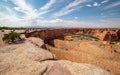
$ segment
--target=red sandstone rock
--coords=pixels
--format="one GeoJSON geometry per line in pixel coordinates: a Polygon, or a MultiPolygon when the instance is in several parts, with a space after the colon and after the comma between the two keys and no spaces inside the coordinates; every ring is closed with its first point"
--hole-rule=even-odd
{"type": "Polygon", "coordinates": [[[120,37],[120,30],[117,32],[111,29],[112,30],[100,29],[55,29],[51,30],[47,30],[35,31],[30,33],[26,33],[25,36],[28,37],[38,37],[44,40],[46,41],[44,42],[50,42],[48,41],[54,39],[58,38],[62,38],[63,39],[65,34],[69,34],[67,33],[74,34],[81,34],[81,33],[85,34],[89,34],[94,35],[100,39],[106,41],[114,40],[118,40],[120,37]]]}
{"type": "Polygon", "coordinates": [[[120,30],[118,30],[117,33],[117,35],[120,41],[120,30]]]}
{"type": "Polygon", "coordinates": [[[64,40],[68,40],[68,41],[72,40],[72,36],[64,36],[64,40]]]}

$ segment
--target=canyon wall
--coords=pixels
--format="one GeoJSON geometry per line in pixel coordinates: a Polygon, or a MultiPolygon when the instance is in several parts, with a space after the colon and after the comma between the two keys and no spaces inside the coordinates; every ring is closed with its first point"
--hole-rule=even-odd
{"type": "Polygon", "coordinates": [[[97,37],[101,40],[105,41],[109,41],[113,40],[116,41],[120,39],[120,29],[50,29],[52,30],[48,29],[50,30],[47,29],[46,30],[36,31],[31,32],[29,33],[25,33],[25,35],[27,38],[30,37],[38,37],[44,40],[46,44],[47,43],[51,40],[56,39],[60,38],[58,39],[62,38],[63,39],[65,34],[85,34],[92,35],[97,37]]]}
{"type": "Polygon", "coordinates": [[[63,38],[65,36],[63,35],[69,33],[73,34],[79,31],[79,29],[55,29],[51,30],[46,30],[36,31],[29,33],[25,33],[25,35],[27,38],[30,37],[38,37],[44,40],[46,44],[47,41],[48,42],[50,42],[48,41],[54,39],[59,38],[63,38]]]}

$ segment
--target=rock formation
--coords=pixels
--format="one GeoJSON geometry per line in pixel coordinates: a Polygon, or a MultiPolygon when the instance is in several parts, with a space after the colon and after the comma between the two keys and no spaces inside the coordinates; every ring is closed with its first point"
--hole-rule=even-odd
{"type": "Polygon", "coordinates": [[[118,37],[117,32],[116,32],[112,30],[105,30],[107,31],[97,32],[95,33],[95,37],[96,36],[102,40],[107,41],[116,40],[114,41],[118,40],[118,37]]]}
{"type": "Polygon", "coordinates": [[[120,30],[118,30],[117,33],[117,35],[120,41],[120,30]]]}
{"type": "Polygon", "coordinates": [[[24,43],[20,44],[15,44],[6,46],[0,49],[0,75],[111,75],[110,73],[100,68],[93,65],[81,63],[74,63],[69,61],[63,60],[57,60],[56,62],[56,56],[52,53],[48,51],[41,48],[39,48],[43,45],[43,41],[41,39],[35,38],[31,37],[33,38],[28,38],[24,43]]]}
{"type": "MultiPolygon", "coordinates": [[[[102,58],[89,53],[82,51],[68,50],[64,49],[66,50],[62,49],[53,47],[49,45],[46,45],[47,49],[48,49],[53,53],[55,54],[58,59],[65,60],[69,60],[74,62],[83,63],[93,64],[105,69],[106,70],[114,74],[115,75],[119,75],[120,74],[120,70],[119,72],[120,68],[120,63],[115,61],[113,61],[109,59],[104,59],[102,58]]],[[[97,53],[95,54],[97,55],[97,53]]]]}
{"type": "Polygon", "coordinates": [[[92,35],[97,37],[101,40],[105,41],[116,40],[114,41],[119,40],[119,35],[120,35],[119,31],[120,31],[118,28],[115,32],[113,29],[52,29],[50,30],[46,30],[36,31],[28,33],[25,33],[25,36],[28,37],[38,37],[44,40],[46,42],[44,43],[49,43],[50,40],[56,39],[60,38],[58,39],[62,38],[63,39],[65,34],[87,34],[92,35]]]}

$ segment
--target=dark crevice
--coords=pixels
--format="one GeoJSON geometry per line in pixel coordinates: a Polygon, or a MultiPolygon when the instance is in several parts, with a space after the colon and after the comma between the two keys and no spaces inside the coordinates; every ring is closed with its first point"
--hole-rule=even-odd
{"type": "Polygon", "coordinates": [[[44,71],[40,74],[38,75],[43,75],[47,72],[48,68],[48,66],[47,66],[44,71]]]}
{"type": "Polygon", "coordinates": [[[53,61],[57,61],[58,59],[49,58],[49,59],[40,60],[39,62],[49,61],[52,60],[53,61]]]}

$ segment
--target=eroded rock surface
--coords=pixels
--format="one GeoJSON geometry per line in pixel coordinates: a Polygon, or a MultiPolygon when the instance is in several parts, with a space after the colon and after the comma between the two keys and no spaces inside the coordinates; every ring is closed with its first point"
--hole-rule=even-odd
{"type": "Polygon", "coordinates": [[[48,51],[41,48],[40,48],[43,43],[43,41],[37,38],[28,38],[24,43],[20,44],[6,46],[0,49],[0,75],[111,75],[110,73],[100,68],[89,64],[75,63],[69,61],[61,60],[57,61],[53,60],[56,59],[55,55],[48,51]],[[36,45],[37,44],[39,45],[36,45]]]}

